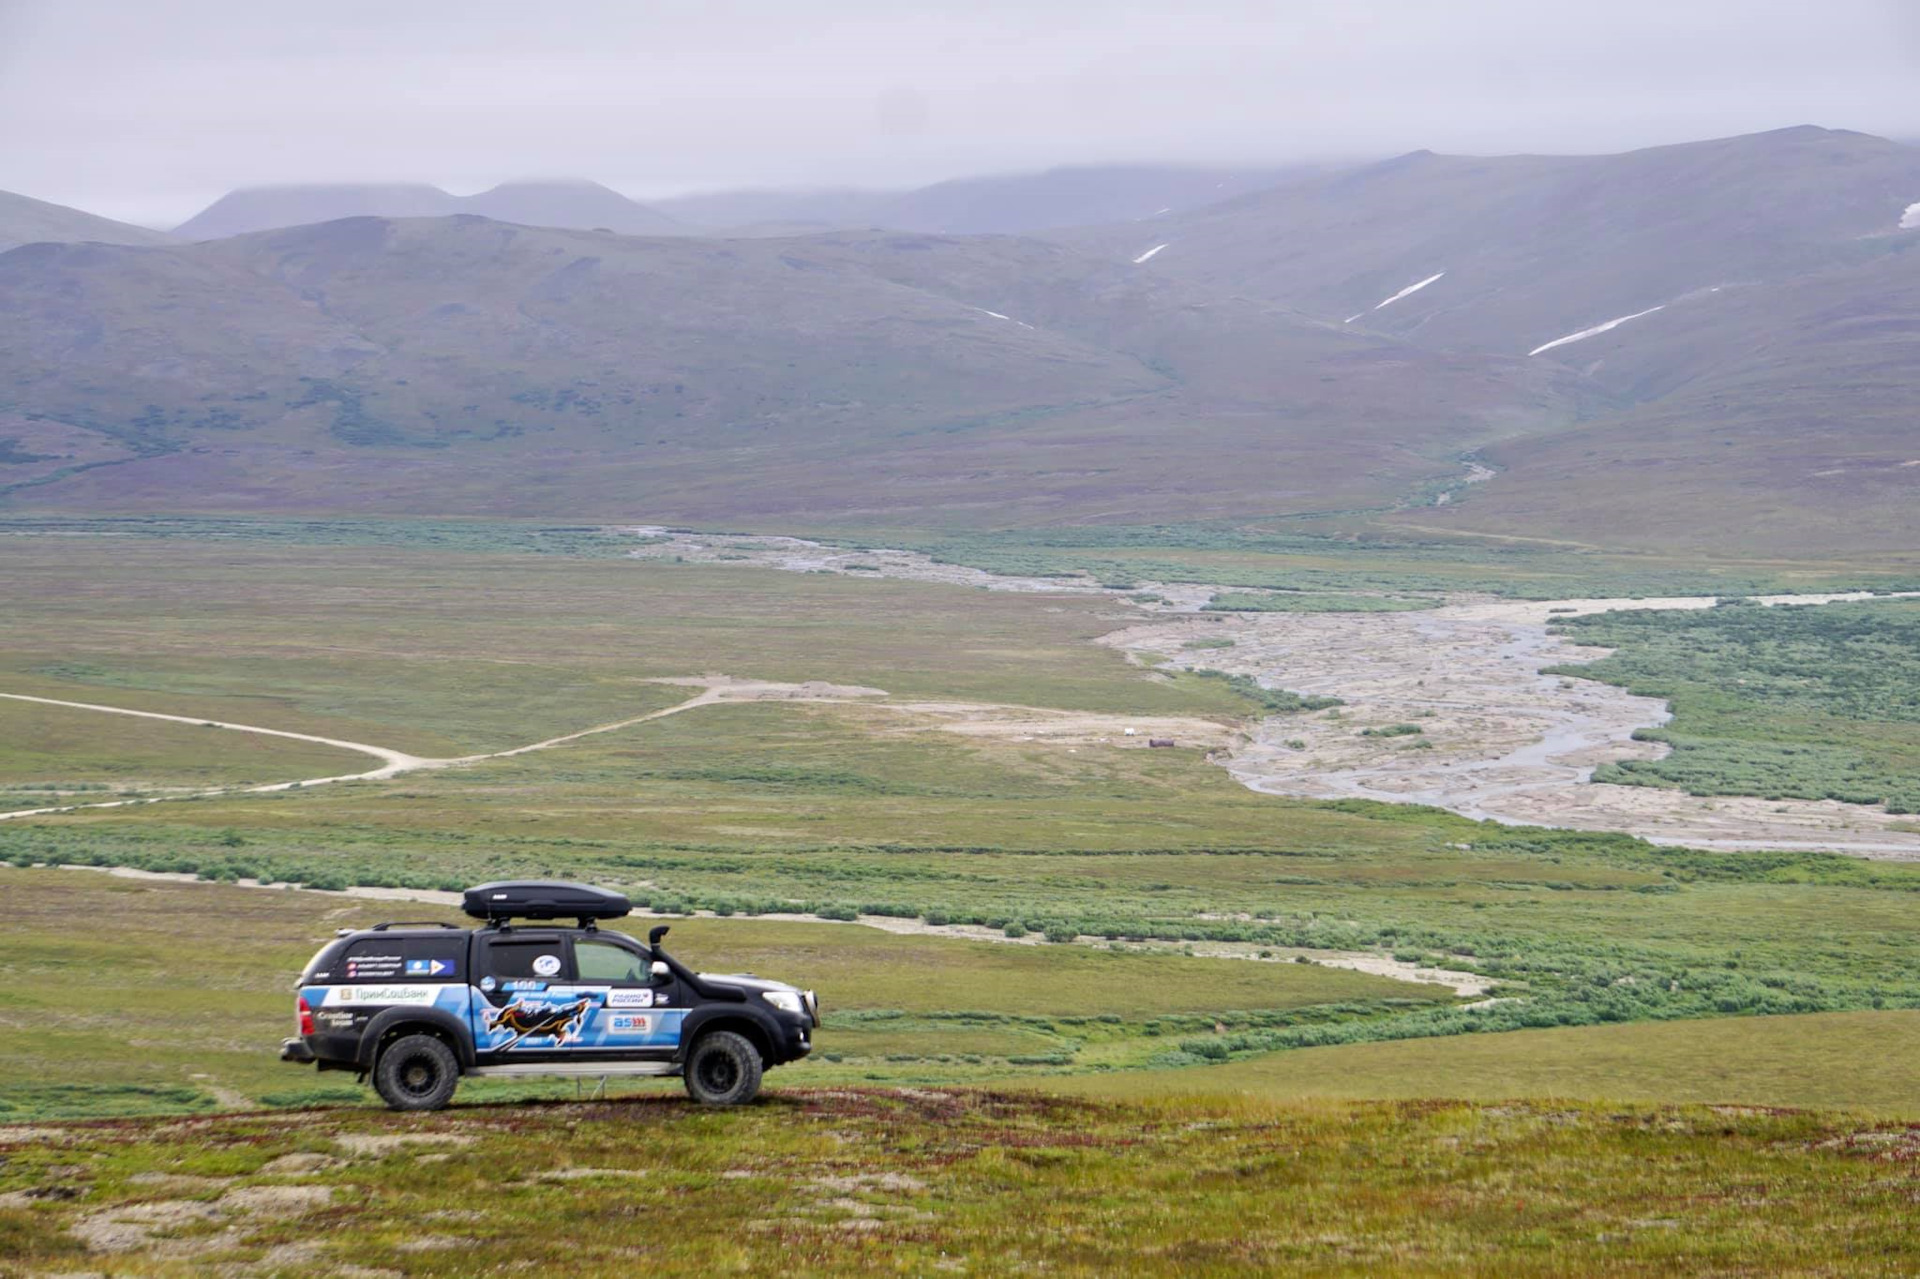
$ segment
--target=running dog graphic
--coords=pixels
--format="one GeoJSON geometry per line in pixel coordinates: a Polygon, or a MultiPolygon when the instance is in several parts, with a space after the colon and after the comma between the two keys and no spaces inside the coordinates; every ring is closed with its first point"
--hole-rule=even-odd
{"type": "Polygon", "coordinates": [[[572,1003],[559,1005],[524,1003],[510,1004],[487,1013],[487,1029],[508,1031],[513,1037],[497,1047],[496,1051],[506,1051],[532,1038],[551,1038],[558,1045],[578,1034],[593,1000],[589,998],[582,998],[572,1003]]]}

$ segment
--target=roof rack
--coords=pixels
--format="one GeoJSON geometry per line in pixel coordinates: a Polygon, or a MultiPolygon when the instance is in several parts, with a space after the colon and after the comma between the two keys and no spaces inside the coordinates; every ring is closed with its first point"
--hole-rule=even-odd
{"type": "Polygon", "coordinates": [[[541,920],[576,919],[582,929],[592,930],[598,920],[619,918],[631,913],[631,904],[624,895],[584,884],[559,881],[503,881],[473,886],[463,893],[464,913],[498,927],[513,919],[541,920]]]}
{"type": "Polygon", "coordinates": [[[460,926],[448,922],[447,921],[389,921],[376,924],[372,926],[371,931],[385,931],[396,928],[410,928],[414,927],[450,929],[458,930],[460,926]]]}

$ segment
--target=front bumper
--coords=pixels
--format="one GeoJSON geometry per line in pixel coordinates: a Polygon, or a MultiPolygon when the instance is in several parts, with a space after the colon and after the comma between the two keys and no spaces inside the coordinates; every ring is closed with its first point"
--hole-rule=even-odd
{"type": "Polygon", "coordinates": [[[292,1037],[283,1040],[279,1056],[281,1061],[299,1064],[311,1064],[317,1059],[302,1037],[292,1037]]]}

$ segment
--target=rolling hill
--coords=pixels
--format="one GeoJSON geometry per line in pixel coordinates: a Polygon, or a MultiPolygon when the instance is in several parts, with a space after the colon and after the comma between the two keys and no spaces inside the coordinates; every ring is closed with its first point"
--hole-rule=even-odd
{"type": "Polygon", "coordinates": [[[629,235],[684,234],[687,230],[671,217],[595,182],[577,180],[505,183],[460,201],[454,211],[473,214],[499,221],[535,226],[603,230],[629,235]]]}
{"type": "Polygon", "coordinates": [[[468,197],[459,197],[427,184],[323,184],[246,188],[229,193],[175,229],[174,235],[183,240],[200,241],[353,217],[434,217],[468,213],[509,222],[580,229],[603,229],[628,234],[676,234],[685,231],[674,220],[598,184],[580,180],[511,182],[468,197]]]}
{"type": "Polygon", "coordinates": [[[1100,167],[1063,167],[1037,173],[961,178],[903,192],[844,188],[701,192],[642,205],[600,184],[579,180],[508,183],[465,198],[428,185],[343,184],[249,188],[229,193],[175,230],[176,236],[196,241],[359,216],[428,217],[468,213],[519,224],[647,235],[704,233],[731,236],[793,235],[832,229],[875,228],[954,234],[1017,234],[1088,224],[1148,219],[1257,190],[1309,169],[1250,166],[1236,169],[1159,165],[1120,165],[1100,167]]]}
{"type": "Polygon", "coordinates": [[[697,241],[522,228],[464,215],[442,219],[352,219],[163,250],[35,247],[0,256],[0,317],[35,336],[0,353],[8,410],[43,427],[107,436],[124,455],[50,478],[45,461],[11,502],[74,508],[435,511],[714,520],[1153,518],[1377,502],[1454,465],[1461,449],[1574,420],[1572,374],[1526,361],[1431,353],[1270,308],[1230,302],[1032,240],[865,233],[800,240],[697,241]]]}
{"type": "Polygon", "coordinates": [[[94,242],[135,245],[168,243],[173,238],[164,233],[104,218],[75,209],[0,190],[0,252],[25,244],[39,242],[94,242]]]}
{"type": "MultiPolygon", "coordinates": [[[[607,230],[537,229],[460,212],[430,217],[354,217],[186,245],[27,245],[0,258],[0,466],[0,499],[15,509],[480,513],[763,526],[1017,526],[1328,514],[1406,529],[1690,553],[1830,558],[1913,551],[1910,511],[1920,483],[1920,226],[1920,150],[1859,133],[1802,128],[1607,156],[1406,157],[1338,171],[1248,174],[1264,187],[1204,206],[1037,236],[859,228],[804,235],[656,236],[665,216],[590,184],[514,185],[457,202],[523,221],[589,220],[607,230]],[[1490,483],[1448,488],[1468,454],[1495,468],[1490,483]]],[[[888,208],[975,231],[1180,196],[1197,202],[1214,174],[1143,167],[964,182],[889,198],[888,208]]],[[[731,205],[742,216],[806,212],[769,194],[731,205]]],[[[855,192],[809,196],[823,218],[856,209],[855,192]]],[[[442,207],[432,187],[382,195],[442,207]]]]}
{"type": "Polygon", "coordinates": [[[1501,442],[1485,454],[1504,473],[1441,509],[1388,515],[1397,524],[1648,549],[1692,549],[1724,554],[1823,555],[1913,548],[1910,509],[1920,490],[1913,405],[1920,402],[1915,280],[1920,235],[1905,212],[1920,196],[1920,149],[1863,134],[1805,127],[1609,156],[1470,158],[1419,153],[1337,174],[1309,177],[1143,228],[1098,227],[1061,237],[1077,248],[1169,278],[1294,309],[1349,328],[1392,335],[1431,351],[1497,353],[1567,367],[1591,394],[1580,429],[1501,442]]]}
{"type": "Polygon", "coordinates": [[[1039,173],[961,178],[898,195],[871,214],[874,226],[954,234],[1020,234],[1085,224],[1148,221],[1272,186],[1290,174],[1313,171],[1309,166],[1277,167],[1211,168],[1164,165],[1059,167],[1039,173]]]}
{"type": "Polygon", "coordinates": [[[879,211],[899,196],[898,192],[841,187],[837,188],[766,188],[699,192],[657,200],[651,206],[681,223],[706,233],[745,234],[802,234],[827,229],[868,227],[877,224],[879,211]]]}
{"type": "Polygon", "coordinates": [[[1920,149],[1857,133],[1806,127],[1604,156],[1463,157],[1418,152],[1376,165],[1305,178],[1140,228],[1102,227],[1064,239],[1113,258],[1131,258],[1164,244],[1145,265],[1157,273],[1285,303],[1312,314],[1441,347],[1522,355],[1585,329],[1714,287],[1768,281],[1872,257],[1898,238],[1904,208],[1920,199],[1920,149]]]}
{"type": "Polygon", "coordinates": [[[1441,527],[1550,537],[1645,549],[1686,546],[1720,553],[1815,557],[1913,550],[1920,476],[1920,235],[1909,234],[1900,247],[1861,263],[1789,279],[1701,293],[1653,317],[1580,342],[1590,381],[1604,382],[1631,400],[1631,406],[1557,436],[1504,442],[1486,453],[1505,473],[1458,507],[1397,517],[1441,527]]]}
{"type": "Polygon", "coordinates": [[[174,229],[173,234],[182,240],[203,241],[268,229],[334,220],[351,216],[424,217],[449,215],[458,210],[458,198],[427,184],[306,184],[247,188],[232,191],[174,229]]]}

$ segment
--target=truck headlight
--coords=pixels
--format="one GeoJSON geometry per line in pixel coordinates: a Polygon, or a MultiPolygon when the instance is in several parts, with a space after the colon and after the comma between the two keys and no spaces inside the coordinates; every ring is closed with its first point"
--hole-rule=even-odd
{"type": "Polygon", "coordinates": [[[763,991],[762,996],[766,1001],[782,1011],[798,1015],[803,1014],[804,1010],[801,994],[796,991],[763,991]]]}

